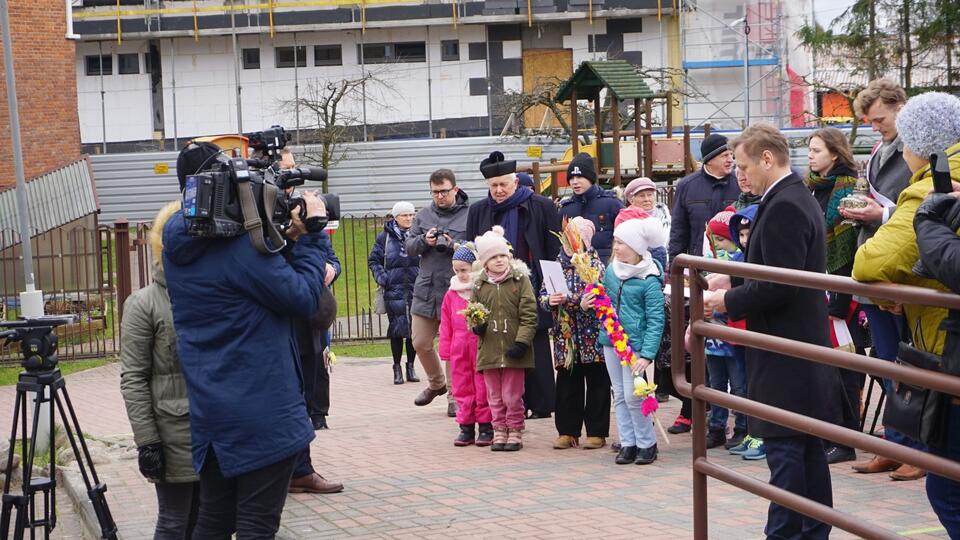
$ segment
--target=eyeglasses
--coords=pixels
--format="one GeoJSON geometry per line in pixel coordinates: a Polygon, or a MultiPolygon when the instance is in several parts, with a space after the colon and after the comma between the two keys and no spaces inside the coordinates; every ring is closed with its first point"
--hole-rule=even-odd
{"type": "Polygon", "coordinates": [[[445,197],[451,192],[453,191],[453,187],[449,189],[439,190],[430,190],[431,195],[434,197],[441,197],[439,198],[445,197]]]}

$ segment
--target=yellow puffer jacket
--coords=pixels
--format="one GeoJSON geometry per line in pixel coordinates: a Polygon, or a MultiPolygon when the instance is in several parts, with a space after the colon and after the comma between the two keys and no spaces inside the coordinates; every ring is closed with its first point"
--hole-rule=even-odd
{"type": "MultiPolygon", "coordinates": [[[[860,247],[856,253],[852,275],[853,279],[863,282],[886,282],[911,285],[942,290],[948,289],[936,280],[920,278],[911,271],[919,256],[916,235],[913,225],[914,216],[920,204],[933,188],[930,166],[926,165],[911,176],[910,184],[899,196],[896,209],[888,222],[881,226],[875,235],[860,247]]],[[[916,346],[929,352],[942,354],[946,334],[939,327],[948,314],[948,309],[916,305],[904,305],[903,309],[916,346]]],[[[954,181],[960,181],[960,142],[950,147],[946,152],[949,157],[951,174],[954,181]]],[[[882,304],[890,301],[877,300],[882,304]]]]}

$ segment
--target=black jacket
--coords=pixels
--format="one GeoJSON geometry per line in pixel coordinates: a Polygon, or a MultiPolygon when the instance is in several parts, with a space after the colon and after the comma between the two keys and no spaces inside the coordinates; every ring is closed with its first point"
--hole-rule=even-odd
{"type": "Polygon", "coordinates": [[[736,201],[741,193],[734,174],[730,173],[720,180],[708,175],[703,168],[680,180],[675,191],[667,259],[672,261],[678,254],[685,253],[701,257],[706,223],[715,215],[736,201]]]}
{"type": "MultiPolygon", "coordinates": [[[[539,260],[555,261],[560,249],[559,239],[552,233],[560,231],[560,216],[552,200],[543,196],[535,194],[527,200],[519,205],[519,230],[522,231],[524,241],[521,246],[514,246],[519,251],[513,255],[526,264],[531,270],[530,278],[535,292],[540,289],[542,282],[542,273],[539,260]]],[[[470,206],[467,218],[466,238],[471,240],[488,231],[494,226],[501,223],[502,216],[494,213],[488,203],[488,196],[470,206]]],[[[539,328],[549,328],[552,324],[552,317],[549,312],[539,309],[540,320],[539,328]]]]}
{"type": "MultiPolygon", "coordinates": [[[[824,273],[826,262],[824,218],[818,204],[796,174],[792,174],[770,189],[758,210],[746,252],[746,262],[756,264],[824,273]]],[[[746,360],[749,399],[836,424],[840,418],[840,381],[838,368],[793,357],[747,347],[746,360]]],[[[817,345],[830,346],[826,299],[824,291],[747,279],[743,284],[728,291],[724,300],[731,319],[745,319],[749,330],[817,345]]],[[[761,420],[750,417],[749,433],[760,438],[798,435],[796,431],[761,420]]]]}
{"type": "MultiPolygon", "coordinates": [[[[940,216],[918,211],[914,219],[914,226],[921,260],[928,271],[939,281],[956,293],[960,295],[960,236],[946,224],[940,216]]],[[[950,374],[960,376],[960,312],[951,310],[941,326],[946,332],[946,339],[943,353],[945,369],[950,374]]]]}
{"type": "Polygon", "coordinates": [[[417,280],[420,262],[420,256],[408,254],[405,245],[405,236],[395,221],[391,219],[384,224],[384,229],[377,237],[368,259],[368,265],[378,285],[383,288],[385,305],[389,322],[387,334],[391,338],[405,338],[411,336],[410,319],[410,311],[413,299],[414,284],[417,280]]]}
{"type": "Polygon", "coordinates": [[[624,207],[622,202],[611,192],[594,185],[580,195],[573,195],[561,201],[559,212],[561,216],[570,219],[580,216],[593,222],[596,230],[592,240],[592,245],[602,261],[607,261],[611,255],[614,223],[619,211],[624,207]]]}

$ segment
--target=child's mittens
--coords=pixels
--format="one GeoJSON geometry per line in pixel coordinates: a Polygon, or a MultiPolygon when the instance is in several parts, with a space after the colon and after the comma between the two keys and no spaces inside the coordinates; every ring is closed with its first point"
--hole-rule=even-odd
{"type": "Polygon", "coordinates": [[[471,332],[480,337],[484,336],[486,332],[487,328],[487,323],[485,322],[471,327],[471,332]]]}
{"type": "Polygon", "coordinates": [[[519,342],[514,342],[514,344],[508,348],[506,352],[506,356],[510,358],[517,359],[522,358],[526,353],[529,348],[527,344],[519,342]]]}

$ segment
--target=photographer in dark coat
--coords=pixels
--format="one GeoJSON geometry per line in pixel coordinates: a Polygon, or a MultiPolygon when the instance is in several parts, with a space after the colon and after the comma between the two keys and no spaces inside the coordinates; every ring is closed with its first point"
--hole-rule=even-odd
{"type": "MultiPolygon", "coordinates": [[[[560,231],[560,216],[552,200],[525,189],[519,189],[515,161],[505,161],[504,155],[496,150],[480,163],[480,171],[487,180],[489,191],[487,197],[471,205],[467,217],[466,238],[473,239],[492,229],[495,224],[504,227],[506,239],[512,247],[514,257],[528,266],[531,272],[530,278],[534,289],[539,291],[543,278],[539,260],[555,260],[560,250],[560,240],[552,233],[560,231]]],[[[535,365],[535,370],[526,372],[524,401],[533,418],[548,418],[555,407],[555,387],[552,354],[547,330],[552,326],[552,314],[538,307],[538,329],[533,342],[535,365]]]]}
{"type": "MultiPolygon", "coordinates": [[[[315,436],[308,414],[300,379],[293,319],[313,317],[319,305],[326,265],[320,232],[302,234],[290,251],[291,263],[279,254],[263,254],[256,250],[247,234],[229,238],[201,238],[189,236],[182,212],[171,217],[163,231],[164,264],[177,339],[177,349],[187,386],[190,407],[193,465],[200,475],[200,508],[194,538],[227,538],[236,531],[240,537],[272,537],[276,534],[296,459],[315,436]]],[[[303,194],[307,221],[327,216],[323,200],[311,193],[303,194]]]]}
{"type": "Polygon", "coordinates": [[[605,263],[609,260],[611,253],[615,218],[623,207],[623,203],[611,192],[597,186],[597,175],[592,158],[587,153],[580,153],[572,159],[567,169],[567,177],[574,194],[562,200],[559,211],[560,215],[569,219],[579,216],[592,221],[596,229],[592,244],[601,260],[605,263]]]}
{"type": "MultiPolygon", "coordinates": [[[[746,263],[824,273],[826,266],[825,222],[819,206],[804,185],[802,179],[790,170],[788,142],[777,129],[767,124],[757,124],[744,130],[742,135],[734,144],[737,166],[745,175],[753,193],[763,193],[746,250],[746,263]]],[[[731,289],[729,277],[714,274],[710,279],[711,291],[704,295],[705,313],[726,312],[733,319],[746,319],[747,330],[826,347],[830,346],[827,309],[824,291],[748,279],[731,289]]],[[[837,368],[773,352],[747,347],[746,360],[749,399],[835,424],[840,414],[840,376],[837,368]]],[[[823,439],[751,417],[748,426],[750,434],[764,439],[771,484],[825,505],[832,506],[832,487],[823,439]]],[[[828,539],[831,526],[771,502],[765,532],[768,538],[828,539]]]]}

